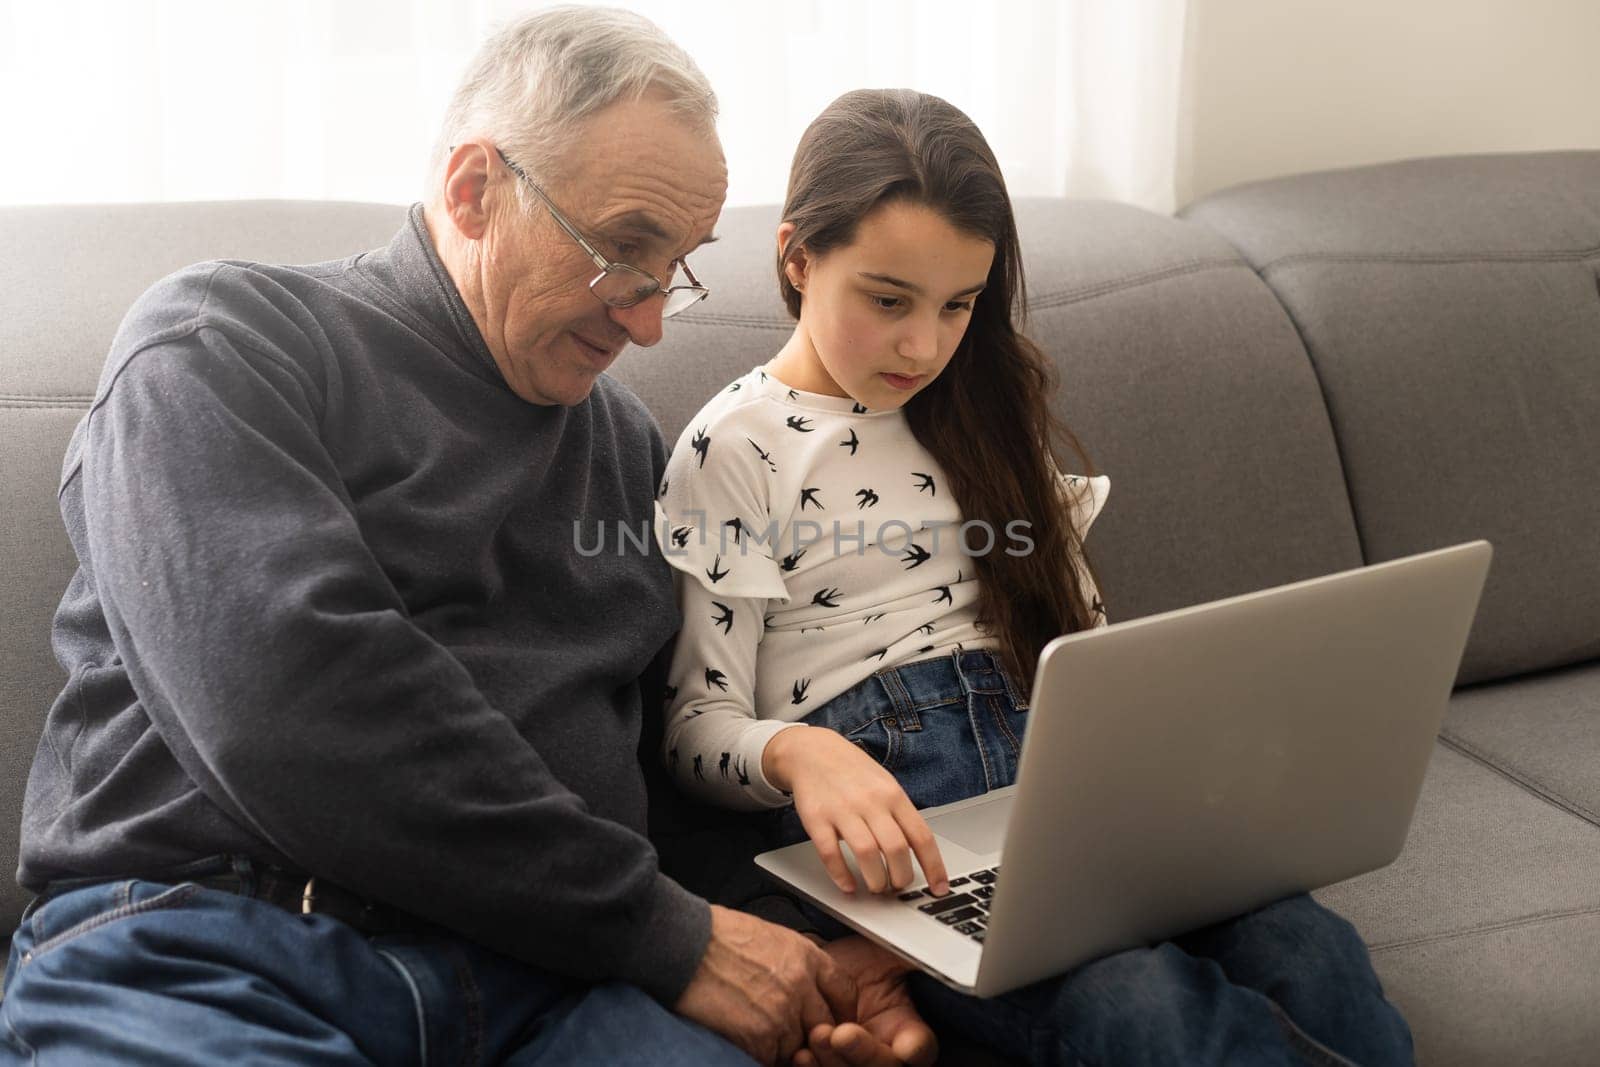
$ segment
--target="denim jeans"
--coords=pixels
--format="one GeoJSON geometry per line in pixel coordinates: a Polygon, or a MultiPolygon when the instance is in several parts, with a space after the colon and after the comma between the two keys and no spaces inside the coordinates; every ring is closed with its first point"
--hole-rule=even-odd
{"type": "Polygon", "coordinates": [[[587,985],[554,976],[443,932],[367,937],[329,916],[299,916],[247,896],[185,883],[126,880],[70,889],[33,905],[15,932],[0,1009],[0,1062],[85,1065],[186,1064],[556,1064],[748,1065],[753,1061],[717,1035],[668,1011],[639,989],[622,983],[587,985]]]}
{"type": "MultiPolygon", "coordinates": [[[[920,973],[912,975],[912,991],[925,1017],[1010,1057],[1034,1064],[1133,1065],[1178,1064],[1411,1064],[1412,1038],[1404,1019],[1383,994],[1364,944],[1350,924],[1303,893],[1151,947],[1129,949],[1005,995],[982,999],[959,993],[920,973]]],[[[1028,707],[990,652],[963,651],[878,672],[806,717],[807,724],[837,729],[894,774],[918,808],[952,802],[1013,783],[1028,707]]],[[[776,813],[768,829],[774,844],[803,840],[806,836],[791,808],[776,813]]]]}

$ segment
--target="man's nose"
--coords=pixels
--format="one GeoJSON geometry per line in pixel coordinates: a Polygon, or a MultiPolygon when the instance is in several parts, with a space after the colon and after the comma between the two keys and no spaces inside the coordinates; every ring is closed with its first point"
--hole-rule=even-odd
{"type": "Polygon", "coordinates": [[[650,347],[659,342],[663,332],[663,316],[664,298],[657,293],[628,308],[610,308],[610,318],[626,330],[632,343],[640,347],[650,347]]]}

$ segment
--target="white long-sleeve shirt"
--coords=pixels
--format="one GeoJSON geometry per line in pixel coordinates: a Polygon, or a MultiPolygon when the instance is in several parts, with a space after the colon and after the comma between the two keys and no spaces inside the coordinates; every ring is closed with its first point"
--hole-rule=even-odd
{"type": "MultiPolygon", "coordinates": [[[[913,435],[902,410],[870,411],[850,399],[799,392],[757,367],[710,399],[685,429],[669,462],[658,502],[655,533],[675,571],[683,623],[670,671],[664,750],[668,766],[682,787],[702,799],[733,809],[776,808],[790,802],[761,772],[761,754],[769,739],[878,670],[966,648],[996,647],[997,641],[976,626],[978,586],[970,553],[1032,549],[1025,523],[991,531],[964,521],[939,465],[913,435]]],[[[1084,534],[1106,500],[1110,479],[1063,476],[1064,498],[1072,502],[1077,529],[1084,534]]],[[[1079,570],[1102,625],[1105,615],[1086,571],[1079,570]]]]}

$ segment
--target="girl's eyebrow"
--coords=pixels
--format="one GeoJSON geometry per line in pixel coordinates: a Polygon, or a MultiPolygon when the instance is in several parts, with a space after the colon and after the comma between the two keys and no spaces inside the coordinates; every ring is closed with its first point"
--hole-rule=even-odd
{"type": "MultiPolygon", "coordinates": [[[[924,295],[923,287],[893,276],[869,272],[858,272],[858,276],[873,281],[904,289],[918,295],[924,295]]],[[[953,298],[976,294],[986,288],[986,282],[970,286],[956,293],[953,298]]]]}

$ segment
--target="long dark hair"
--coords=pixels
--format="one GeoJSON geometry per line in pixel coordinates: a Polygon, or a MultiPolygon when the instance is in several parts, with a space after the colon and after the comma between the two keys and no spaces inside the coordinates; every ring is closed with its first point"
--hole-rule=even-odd
{"type": "Polygon", "coordinates": [[[796,227],[777,260],[780,291],[790,314],[799,319],[802,296],[788,280],[784,266],[802,247],[814,256],[850,243],[861,220],[884,203],[902,201],[932,208],[957,229],[993,242],[995,253],[985,289],[977,298],[965,337],[944,372],[904,408],[914,436],[939,462],[966,521],[984,521],[995,536],[995,550],[971,557],[980,584],[978,623],[998,639],[1004,660],[1018,682],[1029,686],[1043,645],[1057,635],[1091,627],[1092,609],[1074,559],[1086,559],[1052,460],[1053,448],[1065,447],[1086,476],[1094,471],[1078,439],[1050,412],[1056,381],[1051,364],[1036,345],[1017,331],[1014,320],[1025,315],[1025,284],[1015,220],[1000,168],[981,132],[964,113],[940,98],[907,90],[858,90],[839,97],[814,120],[801,139],[792,166],[782,220],[796,227]],[[1003,531],[1015,520],[1025,520],[1035,548],[1027,555],[1007,555],[1003,531]]]}

